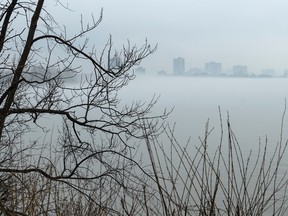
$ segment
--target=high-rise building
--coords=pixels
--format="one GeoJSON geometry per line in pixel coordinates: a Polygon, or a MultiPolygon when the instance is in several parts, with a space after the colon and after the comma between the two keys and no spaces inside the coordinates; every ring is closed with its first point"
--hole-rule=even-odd
{"type": "Polygon", "coordinates": [[[237,65],[233,66],[233,75],[236,76],[243,77],[248,76],[247,66],[243,65],[237,65]]]}
{"type": "Polygon", "coordinates": [[[185,71],[185,59],[180,57],[176,58],[174,58],[173,61],[173,71],[174,75],[184,75],[185,71]]]}
{"type": "Polygon", "coordinates": [[[205,70],[204,68],[205,73],[212,75],[220,75],[222,72],[222,64],[220,63],[214,62],[210,62],[205,64],[205,70]]]}
{"type": "Polygon", "coordinates": [[[263,69],[261,75],[259,76],[266,77],[273,77],[275,74],[275,70],[273,69],[263,69]]]}

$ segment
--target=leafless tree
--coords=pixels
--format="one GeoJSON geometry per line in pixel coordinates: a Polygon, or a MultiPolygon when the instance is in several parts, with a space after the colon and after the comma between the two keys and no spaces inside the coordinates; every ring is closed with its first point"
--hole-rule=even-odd
{"type": "MultiPolygon", "coordinates": [[[[127,194],[138,189],[136,181],[146,178],[145,172],[134,159],[134,145],[149,136],[157,136],[163,120],[168,115],[164,113],[154,117],[150,112],[157,99],[153,99],[147,103],[136,102],[130,105],[122,105],[117,92],[134,78],[131,68],[156,50],[146,42],[139,49],[129,42],[119,51],[114,51],[111,36],[101,52],[85,37],[98,26],[102,19],[102,11],[98,19],[91,18],[91,23],[87,24],[79,17],[79,31],[70,36],[69,27],[62,28],[50,13],[43,0],[6,0],[0,2],[0,31],[0,178],[0,191],[2,195],[0,207],[2,213],[8,215],[64,214],[91,215],[101,215],[109,212],[120,213],[116,206],[121,205],[120,201],[114,200],[120,193],[127,194]],[[86,202],[92,204],[84,208],[86,202]],[[134,173],[135,167],[140,172],[134,173]]],[[[70,11],[58,2],[62,10],[70,11]]]]}

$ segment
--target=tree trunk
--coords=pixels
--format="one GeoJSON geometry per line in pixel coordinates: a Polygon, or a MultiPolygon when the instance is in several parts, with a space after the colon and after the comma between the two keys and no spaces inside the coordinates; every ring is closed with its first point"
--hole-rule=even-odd
{"type": "Polygon", "coordinates": [[[26,43],[19,62],[15,71],[11,85],[8,91],[6,96],[6,100],[1,113],[0,114],[0,143],[1,141],[6,117],[7,117],[12,104],[14,100],[16,91],[20,81],[21,75],[22,73],[28,58],[32,46],[35,33],[37,27],[37,23],[43,6],[44,0],[39,0],[32,18],[28,34],[26,41],[26,43]]]}

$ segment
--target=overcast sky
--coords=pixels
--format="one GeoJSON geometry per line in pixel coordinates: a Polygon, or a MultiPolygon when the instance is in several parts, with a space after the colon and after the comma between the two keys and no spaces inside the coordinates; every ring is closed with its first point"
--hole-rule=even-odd
{"type": "MultiPolygon", "coordinates": [[[[141,63],[148,71],[156,72],[162,69],[172,72],[172,58],[177,57],[184,57],[186,61],[186,69],[196,67],[203,68],[205,62],[214,61],[221,62],[225,70],[238,64],[247,65],[249,71],[258,73],[262,69],[270,68],[280,71],[288,68],[288,0],[282,0],[176,0],[88,0],[67,0],[61,2],[68,3],[73,12],[69,13],[65,23],[73,22],[72,27],[79,17],[79,13],[83,13],[85,19],[89,20],[91,14],[98,15],[102,7],[104,11],[104,18],[95,35],[95,43],[104,42],[111,33],[115,46],[120,46],[128,40],[140,45],[147,39],[152,44],[158,44],[157,52],[141,63]]],[[[54,9],[60,17],[64,17],[60,10],[54,9]]]]}

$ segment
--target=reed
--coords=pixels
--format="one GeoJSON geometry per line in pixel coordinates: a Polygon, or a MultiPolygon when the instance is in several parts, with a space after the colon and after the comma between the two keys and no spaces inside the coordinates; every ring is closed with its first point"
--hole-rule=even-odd
{"type": "Polygon", "coordinates": [[[284,165],[287,146],[287,141],[283,142],[283,126],[286,108],[282,118],[280,137],[279,141],[275,146],[272,152],[267,139],[262,144],[259,140],[258,152],[249,151],[244,153],[232,129],[231,123],[228,114],[226,124],[223,124],[221,113],[219,109],[221,127],[220,141],[216,150],[211,151],[209,144],[209,138],[214,129],[209,127],[209,121],[206,122],[204,138],[200,139],[200,144],[193,147],[192,143],[188,142],[184,145],[178,142],[174,135],[174,127],[167,127],[165,133],[169,142],[161,142],[156,139],[147,140],[147,147],[149,154],[155,180],[154,192],[157,191],[157,198],[152,201],[158,200],[162,208],[158,208],[158,215],[201,215],[205,216],[226,215],[285,215],[287,212],[287,188],[288,184],[287,171],[284,165]]]}
{"type": "MultiPolygon", "coordinates": [[[[284,141],[283,134],[285,111],[282,118],[279,142],[272,149],[267,139],[263,142],[259,142],[258,151],[243,151],[241,144],[237,139],[228,116],[224,124],[219,110],[220,118],[220,135],[217,144],[217,148],[211,148],[214,141],[210,138],[214,132],[207,121],[203,138],[199,138],[199,145],[188,141],[184,144],[179,142],[175,136],[174,127],[166,126],[160,138],[147,136],[146,140],[147,154],[142,151],[142,159],[130,161],[118,161],[117,170],[122,170],[116,182],[107,177],[98,180],[92,179],[88,181],[88,173],[86,180],[57,181],[47,178],[40,173],[35,172],[29,173],[11,173],[5,176],[1,176],[1,188],[0,210],[2,215],[98,215],[104,216],[109,215],[145,215],[149,216],[153,215],[180,216],[192,215],[211,216],[221,215],[225,216],[236,215],[285,215],[287,211],[287,192],[288,180],[286,168],[284,164],[288,142],[284,141]]],[[[18,166],[29,167],[29,161],[23,157],[18,166]]],[[[47,166],[46,173],[52,176],[55,171],[53,167],[47,166]]],[[[43,149],[52,149],[52,142],[43,149]]],[[[39,157],[47,156],[47,152],[42,152],[39,157]]],[[[92,166],[86,169],[93,170],[92,166]]],[[[52,163],[57,165],[57,160],[52,163]]],[[[50,160],[54,159],[51,155],[50,160]]]]}

